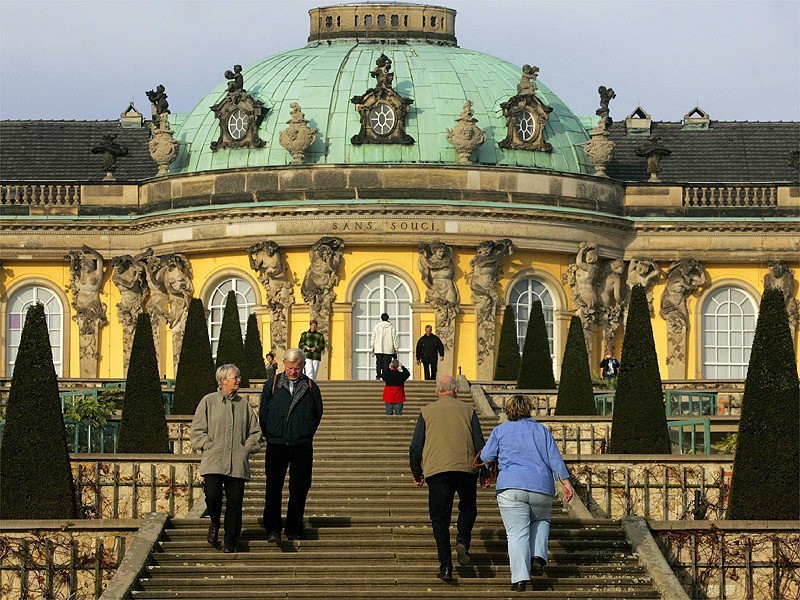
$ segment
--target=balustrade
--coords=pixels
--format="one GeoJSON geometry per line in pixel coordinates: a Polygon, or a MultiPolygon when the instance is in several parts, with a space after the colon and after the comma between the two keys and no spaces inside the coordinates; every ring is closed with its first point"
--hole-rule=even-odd
{"type": "Polygon", "coordinates": [[[55,206],[71,206],[80,204],[81,194],[81,186],[75,183],[43,184],[15,183],[5,183],[0,186],[0,204],[14,205],[55,206]]]}
{"type": "Polygon", "coordinates": [[[777,207],[777,186],[726,186],[683,186],[682,203],[684,207],[695,208],[756,208],[777,207]]]}

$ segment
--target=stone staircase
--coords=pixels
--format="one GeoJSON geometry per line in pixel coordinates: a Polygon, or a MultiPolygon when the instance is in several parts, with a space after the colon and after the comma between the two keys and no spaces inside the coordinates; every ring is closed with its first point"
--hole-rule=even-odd
{"type": "MultiPolygon", "coordinates": [[[[454,557],[456,580],[448,585],[435,577],[438,566],[427,510],[427,489],[414,487],[408,465],[408,446],[421,405],[434,399],[432,382],[407,382],[405,415],[386,417],[380,397],[383,385],[378,382],[321,382],[326,411],[315,441],[314,478],[306,509],[306,540],[270,544],[258,522],[263,506],[264,475],[262,454],[253,458],[253,480],[247,484],[244,508],[244,524],[239,554],[224,554],[205,541],[208,520],[172,519],[138,584],[133,598],[238,598],[449,598],[476,599],[520,597],[551,598],[661,598],[644,568],[640,565],[618,522],[610,520],[583,521],[570,517],[562,505],[554,505],[549,560],[545,577],[534,580],[533,590],[522,594],[510,592],[510,576],[504,531],[492,489],[478,491],[478,517],[473,534],[471,566],[460,567],[454,557]]],[[[488,435],[494,423],[483,421],[484,436],[488,435]]]]}

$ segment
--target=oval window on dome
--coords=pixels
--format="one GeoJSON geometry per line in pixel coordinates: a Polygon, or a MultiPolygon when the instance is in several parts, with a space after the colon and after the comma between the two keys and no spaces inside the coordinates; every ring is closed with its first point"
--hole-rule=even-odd
{"type": "Polygon", "coordinates": [[[377,19],[377,21],[378,27],[383,28],[386,26],[386,17],[384,14],[380,14],[377,19]]]}
{"type": "Polygon", "coordinates": [[[392,27],[398,27],[399,25],[399,19],[398,15],[394,14],[391,17],[390,21],[392,27]]]}
{"type": "Polygon", "coordinates": [[[522,110],[516,115],[514,123],[516,132],[520,139],[526,142],[530,141],[533,139],[536,132],[536,121],[533,114],[527,110],[522,110]]]}
{"type": "Polygon", "coordinates": [[[364,20],[364,26],[367,28],[371,28],[373,24],[373,20],[372,15],[367,14],[369,15],[365,15],[364,20]]]}
{"type": "Polygon", "coordinates": [[[227,125],[230,136],[235,140],[241,140],[246,134],[249,121],[249,116],[240,109],[236,109],[229,117],[227,125]]]}
{"type": "Polygon", "coordinates": [[[371,110],[369,119],[370,125],[375,133],[382,136],[388,135],[395,128],[396,120],[394,110],[386,104],[380,104],[371,110]]]}

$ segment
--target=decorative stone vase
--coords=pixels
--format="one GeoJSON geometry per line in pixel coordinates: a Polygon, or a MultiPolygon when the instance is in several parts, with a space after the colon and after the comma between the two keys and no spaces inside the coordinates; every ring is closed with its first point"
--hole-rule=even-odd
{"type": "Polygon", "coordinates": [[[291,110],[291,119],[286,123],[290,126],[280,133],[279,140],[280,145],[288,151],[293,157],[292,164],[302,164],[305,159],[305,153],[313,144],[316,138],[317,128],[309,128],[308,122],[305,118],[300,106],[296,101],[290,104],[291,110]]]}
{"type": "Polygon", "coordinates": [[[607,177],[606,166],[610,161],[612,157],[615,144],[609,138],[605,119],[601,118],[598,125],[589,133],[591,140],[585,143],[584,148],[587,155],[592,162],[598,176],[607,177]]]}
{"type": "Polygon", "coordinates": [[[158,166],[158,175],[163,175],[167,174],[169,165],[177,158],[179,150],[178,142],[173,137],[173,130],[171,130],[168,120],[168,115],[165,113],[159,116],[159,123],[157,127],[155,123],[151,124],[151,128],[152,136],[148,143],[148,145],[151,156],[158,166]]]}
{"type": "Polygon", "coordinates": [[[474,117],[474,111],[472,110],[473,102],[469,100],[464,106],[462,113],[456,121],[457,125],[452,130],[447,128],[447,142],[454,146],[459,156],[459,163],[470,163],[470,157],[474,151],[484,143],[486,139],[485,130],[481,129],[476,126],[477,121],[474,117]]]}

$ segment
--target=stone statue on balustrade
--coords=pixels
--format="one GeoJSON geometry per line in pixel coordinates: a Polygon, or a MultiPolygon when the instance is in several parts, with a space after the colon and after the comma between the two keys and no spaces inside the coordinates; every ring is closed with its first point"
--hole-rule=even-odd
{"type": "Polygon", "coordinates": [[[284,252],[274,241],[265,241],[249,247],[247,251],[251,269],[255,271],[266,293],[266,304],[270,314],[270,331],[271,349],[276,355],[276,359],[280,361],[282,354],[287,348],[288,322],[290,310],[295,301],[293,291],[295,280],[287,264],[284,252]]]}
{"type": "Polygon", "coordinates": [[[638,284],[643,286],[645,290],[651,316],[654,314],[653,307],[653,288],[660,278],[663,273],[662,269],[655,261],[648,258],[634,258],[629,261],[626,283],[627,287],[627,297],[629,298],[633,287],[638,284]]]}
{"type": "Polygon", "coordinates": [[[689,322],[688,297],[707,283],[707,276],[700,262],[691,258],[687,258],[674,262],[668,269],[666,275],[666,286],[661,299],[661,305],[660,316],[666,320],[668,343],[667,361],[670,379],[682,379],[686,377],[686,335],[689,322]]]}
{"type": "Polygon", "coordinates": [[[510,239],[481,242],[478,246],[476,255],[471,259],[470,264],[472,271],[467,277],[472,293],[472,297],[476,312],[476,324],[478,353],[477,358],[479,367],[486,362],[490,367],[494,365],[493,355],[495,344],[496,309],[499,302],[499,297],[496,290],[501,273],[500,260],[514,253],[515,247],[510,239]]]}
{"type": "Polygon", "coordinates": [[[596,244],[585,242],[580,242],[576,260],[567,267],[567,273],[563,275],[562,281],[571,288],[571,294],[575,307],[575,313],[581,320],[586,345],[590,360],[592,356],[591,350],[592,346],[593,324],[597,307],[597,300],[596,283],[598,267],[598,257],[596,244]]]}
{"type": "Polygon", "coordinates": [[[455,267],[452,248],[444,243],[436,241],[430,244],[424,243],[419,244],[418,268],[423,281],[427,288],[425,301],[432,306],[435,314],[436,332],[445,347],[446,356],[451,357],[454,344],[455,320],[460,311],[460,297],[454,281],[455,275],[455,267]]]}
{"type": "Polygon", "coordinates": [[[106,310],[107,306],[100,299],[104,275],[104,261],[101,255],[93,249],[85,245],[79,250],[70,251],[64,258],[70,262],[70,284],[67,290],[73,296],[71,304],[74,312],[72,319],[78,324],[80,337],[79,343],[80,351],[80,374],[82,378],[94,378],[98,376],[97,372],[99,355],[99,336],[100,328],[107,323],[106,310]]]}
{"type": "Polygon", "coordinates": [[[784,296],[791,334],[793,340],[795,339],[800,319],[798,312],[798,303],[794,295],[794,271],[785,263],[781,260],[771,260],[768,264],[768,271],[764,278],[764,290],[775,288],[780,290],[784,296]]]}
{"type": "Polygon", "coordinates": [[[341,238],[325,236],[319,239],[309,250],[310,264],[305,274],[301,287],[301,294],[305,302],[309,305],[310,318],[318,320],[318,331],[328,338],[329,324],[333,301],[337,298],[333,289],[339,282],[338,270],[342,259],[344,242],[341,238]]]}
{"type": "Polygon", "coordinates": [[[144,303],[148,290],[146,266],[146,260],[150,255],[146,252],[135,256],[129,255],[122,255],[113,258],[110,263],[113,270],[112,275],[112,280],[119,290],[121,295],[120,301],[117,305],[118,313],[118,321],[122,324],[123,334],[123,347],[124,373],[127,374],[130,356],[137,318],[143,311],[144,303]]]}
{"type": "Polygon", "coordinates": [[[604,331],[604,348],[613,349],[615,333],[622,322],[625,305],[627,298],[623,281],[625,266],[624,260],[619,259],[608,261],[603,267],[599,279],[599,286],[597,319],[604,331]]]}

